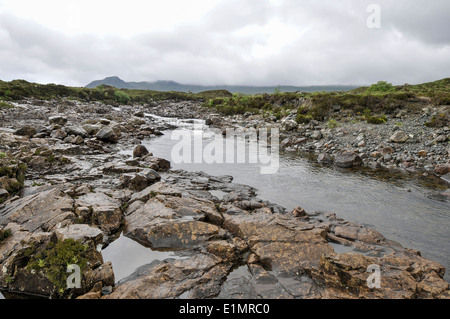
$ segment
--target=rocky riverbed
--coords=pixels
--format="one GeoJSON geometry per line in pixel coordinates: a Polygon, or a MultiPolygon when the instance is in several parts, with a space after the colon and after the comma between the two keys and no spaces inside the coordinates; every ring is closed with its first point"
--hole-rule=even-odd
{"type": "MultiPolygon", "coordinates": [[[[144,114],[207,119],[212,126],[223,128],[229,125],[251,129],[267,124],[264,120],[252,117],[223,118],[212,114],[193,102],[165,102],[155,106],[112,106],[74,101],[43,101],[27,100],[0,112],[0,146],[2,170],[0,194],[0,288],[5,296],[12,293],[69,298],[450,298],[449,283],[443,279],[445,270],[439,263],[421,257],[420,252],[402,247],[373,229],[344,220],[332,213],[316,212],[306,213],[300,206],[290,212],[278,205],[259,199],[252,187],[233,183],[231,176],[213,176],[200,172],[170,170],[170,161],[153,156],[152,151],[141,146],[141,141],[161,134],[172,127],[144,114]],[[142,266],[129,276],[117,282],[112,264],[103,258],[101,251],[114,241],[121,233],[153,251],[175,251],[184,257],[156,260],[142,266]],[[82,279],[80,288],[69,289],[65,287],[66,269],[62,268],[69,261],[82,266],[82,279]],[[374,264],[381,270],[381,284],[379,288],[368,285],[369,270],[374,264]],[[123,154],[122,150],[134,150],[132,157],[123,154]]],[[[334,164],[342,143],[357,143],[358,153],[349,146],[353,162],[386,164],[401,167],[406,161],[431,172],[448,161],[447,143],[435,141],[432,145],[397,144],[409,147],[411,156],[417,146],[424,147],[428,155],[409,161],[397,160],[397,145],[384,139],[397,129],[377,134],[376,130],[358,123],[348,124],[360,128],[361,132],[343,133],[344,127],[329,129],[318,123],[288,129],[289,118],[270,124],[282,128],[282,143],[284,150],[305,148],[323,153],[329,149],[334,164]],[[361,147],[372,153],[379,147],[393,147],[392,158],[364,155],[361,147]],[[293,138],[307,140],[289,146],[285,141],[293,138]],[[355,140],[363,134],[366,147],[355,140]],[[339,130],[343,134],[336,137],[326,137],[330,134],[339,130]],[[334,146],[328,147],[330,138],[335,140],[334,146]]],[[[439,136],[449,134],[444,128],[439,136]]]]}

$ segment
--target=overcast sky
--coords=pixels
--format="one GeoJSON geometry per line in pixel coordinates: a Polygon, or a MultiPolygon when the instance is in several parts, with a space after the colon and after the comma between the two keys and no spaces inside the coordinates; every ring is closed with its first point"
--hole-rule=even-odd
{"type": "Polygon", "coordinates": [[[83,86],[94,80],[116,75],[126,81],[144,81],[171,80],[186,84],[221,85],[285,85],[368,84],[383,80],[398,84],[427,82],[450,76],[450,0],[198,0],[133,0],[121,1],[75,0],[0,0],[0,80],[24,79],[33,82],[83,86]],[[374,21],[367,9],[370,4],[377,4],[381,10],[381,28],[369,28],[366,20],[374,21]]]}

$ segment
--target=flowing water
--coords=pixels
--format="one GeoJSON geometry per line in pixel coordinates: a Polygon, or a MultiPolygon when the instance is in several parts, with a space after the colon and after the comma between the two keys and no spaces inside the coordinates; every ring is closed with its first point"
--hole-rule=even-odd
{"type": "MultiPolygon", "coordinates": [[[[307,212],[320,211],[334,212],[341,218],[374,228],[380,232],[387,238],[398,242],[405,247],[420,250],[423,257],[440,262],[448,271],[445,278],[450,280],[450,203],[447,198],[433,195],[447,189],[444,184],[422,177],[405,173],[374,172],[367,170],[349,170],[321,166],[306,157],[294,156],[280,153],[278,173],[262,175],[260,168],[266,164],[234,163],[225,164],[189,163],[179,163],[173,159],[173,151],[180,142],[179,135],[172,135],[173,131],[165,131],[163,136],[142,142],[156,156],[170,160],[173,169],[182,169],[190,171],[203,171],[212,175],[230,175],[234,177],[233,182],[253,186],[258,190],[258,197],[278,204],[288,209],[292,209],[297,206],[303,207],[307,212]]],[[[211,131],[198,120],[188,120],[166,119],[159,117],[156,119],[167,121],[192,134],[192,140],[202,144],[202,149],[215,145],[221,147],[226,144],[225,137],[220,134],[205,135],[211,131]],[[200,134],[202,138],[197,140],[195,134],[200,134]]],[[[195,148],[199,145],[192,147],[192,158],[194,159],[195,148]]],[[[131,150],[124,153],[131,154],[131,150]]]]}

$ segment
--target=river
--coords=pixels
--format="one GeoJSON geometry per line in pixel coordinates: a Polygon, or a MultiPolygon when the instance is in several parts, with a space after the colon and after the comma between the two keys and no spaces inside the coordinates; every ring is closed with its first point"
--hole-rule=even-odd
{"type": "MultiPolygon", "coordinates": [[[[162,136],[142,142],[155,156],[171,160],[173,169],[182,169],[190,171],[203,171],[212,175],[230,175],[234,177],[233,182],[252,186],[258,190],[258,197],[278,204],[288,209],[292,209],[297,206],[303,207],[307,212],[320,211],[335,212],[337,216],[356,223],[372,227],[380,232],[387,238],[398,242],[405,247],[421,251],[423,257],[440,262],[446,269],[450,269],[450,201],[433,195],[442,191],[443,185],[422,177],[405,173],[376,172],[362,169],[351,170],[319,165],[305,156],[280,154],[278,173],[262,175],[260,169],[263,164],[237,163],[222,164],[192,163],[178,163],[172,160],[173,149],[179,143],[172,131],[165,131],[162,136]]],[[[208,127],[201,124],[200,120],[180,120],[157,117],[157,119],[167,121],[185,131],[191,133],[194,128],[201,129],[196,132],[211,133],[208,127]]],[[[224,145],[225,139],[220,133],[208,137],[204,133],[202,139],[194,139],[198,144],[201,140],[203,150],[209,144],[224,145]]],[[[450,276],[448,271],[445,277],[449,282],[450,276]]],[[[131,150],[124,152],[131,154],[131,150]]]]}

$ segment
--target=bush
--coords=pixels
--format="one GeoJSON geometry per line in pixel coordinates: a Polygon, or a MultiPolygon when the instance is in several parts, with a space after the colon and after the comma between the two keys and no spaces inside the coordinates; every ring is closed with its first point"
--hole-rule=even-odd
{"type": "Polygon", "coordinates": [[[118,90],[114,92],[114,96],[116,97],[117,102],[118,102],[122,104],[126,104],[131,101],[131,99],[130,95],[122,91],[118,90]]]}
{"type": "Polygon", "coordinates": [[[1,229],[0,230],[0,242],[7,238],[11,236],[11,232],[12,233],[10,229],[5,229],[7,230],[1,229]]]}
{"type": "Polygon", "coordinates": [[[367,116],[366,119],[367,123],[372,124],[377,124],[375,125],[383,124],[387,122],[387,117],[384,115],[380,117],[372,116],[367,116]]]}
{"type": "Polygon", "coordinates": [[[295,121],[299,124],[305,124],[309,123],[312,119],[312,117],[308,115],[298,114],[295,119],[295,121]]]}
{"type": "Polygon", "coordinates": [[[371,85],[367,90],[367,92],[375,93],[378,92],[382,92],[384,93],[391,92],[395,91],[395,89],[391,83],[388,83],[384,81],[380,81],[375,84],[371,85]]]}
{"type": "Polygon", "coordinates": [[[327,127],[331,129],[333,128],[337,128],[339,125],[336,120],[332,119],[330,119],[327,123],[327,127]]]}

